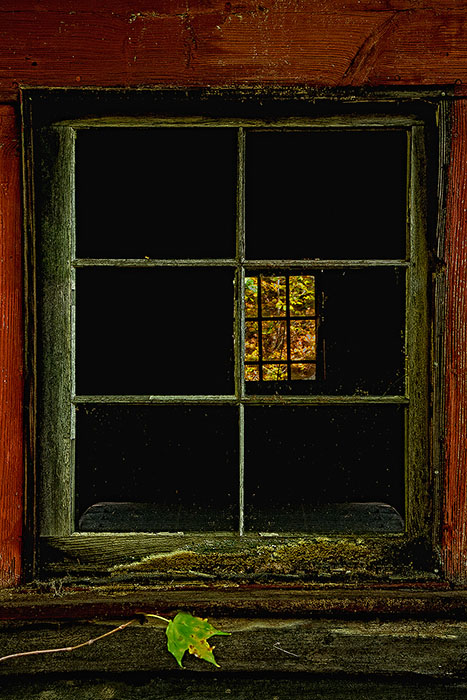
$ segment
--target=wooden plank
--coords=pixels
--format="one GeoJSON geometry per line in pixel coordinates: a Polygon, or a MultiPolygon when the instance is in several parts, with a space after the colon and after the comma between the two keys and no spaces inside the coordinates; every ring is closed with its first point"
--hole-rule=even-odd
{"type": "Polygon", "coordinates": [[[189,584],[168,581],[149,587],[120,584],[109,588],[70,585],[69,581],[56,579],[42,585],[42,592],[36,587],[32,590],[5,591],[0,594],[0,620],[13,622],[30,621],[131,618],[137,611],[155,612],[167,617],[182,608],[202,617],[284,617],[302,619],[334,619],[340,615],[347,618],[409,619],[467,621],[467,591],[450,591],[444,582],[420,583],[416,584],[394,583],[385,585],[362,584],[356,590],[351,583],[339,586],[326,584],[257,584],[245,585],[218,583],[204,580],[189,584]]]}
{"type": "Polygon", "coordinates": [[[69,675],[64,678],[54,678],[52,692],[50,676],[9,677],[7,685],[2,691],[2,700],[34,700],[51,696],[65,700],[88,700],[92,698],[113,698],[117,700],[142,700],[148,698],[152,700],[217,700],[224,697],[238,700],[289,700],[293,698],[309,698],[315,700],[353,700],[357,698],[361,700],[395,700],[465,700],[467,696],[467,686],[463,681],[424,679],[359,679],[344,677],[333,679],[314,677],[305,678],[281,677],[274,674],[222,676],[215,674],[191,674],[180,670],[172,675],[122,674],[106,676],[94,675],[78,678],[69,675]]]}
{"type": "Polygon", "coordinates": [[[240,538],[235,535],[210,533],[162,533],[158,534],[136,533],[81,533],[66,537],[45,537],[41,539],[42,575],[55,578],[73,574],[82,577],[108,576],[100,581],[117,584],[124,581],[153,582],[175,578],[189,579],[204,578],[228,582],[258,581],[263,583],[283,580],[345,582],[351,579],[355,583],[371,582],[437,580],[439,575],[426,548],[399,535],[344,535],[331,537],[321,536],[260,535],[251,534],[240,538]]]}
{"type": "MultiPolygon", "coordinates": [[[[384,674],[399,678],[416,675],[420,678],[463,678],[465,673],[465,649],[467,642],[467,624],[463,622],[396,620],[391,621],[369,620],[301,620],[286,618],[234,618],[224,619],[209,618],[216,628],[230,632],[232,636],[220,636],[210,639],[215,645],[215,656],[221,667],[217,669],[187,653],[182,661],[187,672],[194,672],[199,678],[214,673],[219,676],[252,672],[259,674],[276,673],[302,674],[306,677],[321,674],[346,674],[351,677],[365,676],[369,678],[384,674]]],[[[137,622],[103,640],[69,653],[47,654],[10,659],[0,664],[0,676],[6,677],[12,674],[27,674],[96,672],[115,673],[135,672],[152,674],[160,672],[182,673],[173,657],[168,653],[164,622],[154,621],[141,625],[137,622]]],[[[79,643],[106,633],[120,624],[123,620],[92,621],[77,621],[72,624],[24,622],[20,624],[2,623],[0,627],[0,646],[3,654],[60,647],[79,643]]]]}
{"type": "Polygon", "coordinates": [[[428,261],[427,238],[425,130],[417,126],[412,129],[410,139],[408,205],[410,228],[409,246],[411,263],[407,275],[407,311],[406,324],[407,386],[410,402],[406,415],[407,450],[406,465],[406,489],[407,531],[412,537],[423,536],[430,541],[432,537],[432,517],[430,479],[430,473],[428,459],[428,427],[429,423],[428,406],[428,364],[429,358],[428,335],[428,261]]]}
{"type": "Polygon", "coordinates": [[[42,263],[37,279],[38,306],[37,323],[44,330],[38,337],[38,376],[45,378],[38,398],[38,464],[47,465],[49,470],[39,469],[39,527],[42,534],[60,534],[73,532],[73,479],[72,450],[74,426],[70,406],[70,397],[73,393],[72,353],[73,273],[70,262],[73,244],[74,226],[74,175],[73,164],[74,134],[70,128],[50,129],[48,137],[35,143],[35,156],[39,164],[34,183],[37,206],[36,243],[42,263]],[[48,337],[54,337],[54,343],[47,343],[48,337]]]}
{"type": "Polygon", "coordinates": [[[319,3],[309,0],[298,3],[265,0],[261,5],[249,0],[240,5],[222,0],[157,3],[157,10],[145,0],[130,4],[124,1],[93,4],[87,0],[77,5],[69,0],[50,0],[45,5],[26,0],[20,6],[12,0],[2,3],[0,27],[0,90],[11,90],[20,85],[92,85],[203,84],[267,83],[329,85],[394,84],[398,85],[467,83],[467,71],[463,43],[467,10],[464,4],[424,0],[415,4],[402,1],[389,5],[381,0],[324,0],[319,3]]]}
{"type": "Polygon", "coordinates": [[[0,330],[0,587],[17,583],[21,574],[21,549],[23,506],[22,397],[23,393],[23,356],[21,211],[19,142],[15,110],[10,106],[0,105],[0,301],[1,307],[0,330]]]}
{"type": "Polygon", "coordinates": [[[467,582],[467,533],[465,524],[467,520],[467,308],[467,224],[466,220],[467,198],[467,100],[460,100],[453,104],[452,117],[452,139],[447,201],[445,250],[446,282],[445,377],[445,458],[442,551],[443,564],[447,575],[463,583],[467,582]]]}

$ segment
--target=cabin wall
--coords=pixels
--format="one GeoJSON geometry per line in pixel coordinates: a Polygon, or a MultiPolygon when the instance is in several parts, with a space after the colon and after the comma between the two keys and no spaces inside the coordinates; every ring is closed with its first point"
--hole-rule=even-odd
{"type": "Polygon", "coordinates": [[[443,355],[444,407],[440,422],[446,426],[445,439],[439,451],[443,509],[441,562],[448,577],[461,583],[467,580],[467,446],[467,271],[466,208],[467,116],[467,62],[464,55],[467,38],[467,3],[441,0],[275,0],[232,2],[216,0],[121,0],[97,2],[89,0],[5,0],[0,5],[0,357],[0,585],[14,585],[20,576],[24,488],[33,489],[33,484],[24,484],[23,434],[29,423],[29,406],[23,406],[23,296],[22,253],[22,193],[20,147],[19,90],[21,86],[65,87],[212,86],[295,86],[325,87],[408,86],[432,85],[453,88],[458,98],[453,110],[452,146],[447,184],[446,239],[440,262],[445,286],[445,329],[441,344],[443,355]]]}

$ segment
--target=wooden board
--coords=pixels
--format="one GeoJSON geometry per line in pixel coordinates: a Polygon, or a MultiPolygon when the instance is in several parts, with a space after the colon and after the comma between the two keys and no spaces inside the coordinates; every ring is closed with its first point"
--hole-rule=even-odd
{"type": "Polygon", "coordinates": [[[9,678],[2,692],[2,700],[36,700],[41,697],[77,700],[88,700],[92,697],[119,700],[184,700],[218,700],[222,698],[240,700],[289,700],[293,698],[306,698],[312,700],[353,700],[357,698],[361,700],[395,700],[465,700],[467,696],[467,685],[461,681],[435,681],[396,679],[377,680],[342,677],[336,679],[281,676],[274,674],[224,676],[214,673],[208,675],[181,671],[173,675],[135,674],[109,674],[105,677],[93,674],[84,678],[69,676],[59,678],[47,676],[43,677],[9,678]]]}
{"type": "Polygon", "coordinates": [[[20,153],[16,117],[14,107],[0,105],[0,345],[0,568],[0,585],[10,585],[18,582],[21,572],[21,544],[23,509],[22,392],[23,388],[22,301],[21,199],[20,188],[20,153]]]}
{"type": "Polygon", "coordinates": [[[0,90],[11,90],[20,85],[115,85],[271,83],[324,85],[439,84],[467,84],[467,67],[464,44],[467,9],[465,3],[422,0],[416,3],[403,0],[389,3],[384,0],[266,0],[262,3],[191,0],[187,2],[165,0],[154,5],[146,0],[93,3],[89,0],[78,3],[67,0],[50,0],[40,4],[31,0],[8,0],[0,7],[0,90]]]}
{"type": "Polygon", "coordinates": [[[465,525],[467,517],[467,314],[467,236],[466,223],[467,195],[467,103],[463,100],[456,102],[453,108],[451,159],[448,188],[445,252],[446,274],[445,384],[445,460],[443,514],[443,534],[442,553],[444,566],[449,575],[461,582],[467,582],[467,534],[465,525]]]}
{"type": "Polygon", "coordinates": [[[294,617],[300,619],[345,617],[349,619],[435,619],[467,621],[467,591],[448,591],[448,583],[394,584],[385,587],[361,584],[357,589],[350,581],[346,586],[306,584],[258,584],[246,585],[218,583],[204,580],[189,584],[170,580],[149,586],[119,583],[108,587],[101,586],[92,588],[56,579],[29,590],[3,591],[0,595],[0,620],[14,624],[26,621],[44,621],[52,619],[66,621],[84,619],[129,619],[139,611],[154,612],[169,617],[179,610],[187,610],[201,617],[294,617]]]}
{"type": "MultiPolygon", "coordinates": [[[[186,671],[179,670],[176,660],[167,652],[166,623],[158,620],[143,624],[137,622],[94,643],[71,652],[52,653],[15,658],[0,662],[0,688],[7,676],[23,674],[38,676],[53,673],[120,673],[196,673],[200,678],[245,673],[268,674],[302,674],[305,678],[327,674],[343,674],[355,678],[359,676],[377,677],[383,674],[401,680],[416,676],[422,679],[464,679],[466,667],[467,624],[458,622],[397,621],[301,620],[285,618],[248,619],[244,618],[214,619],[209,620],[217,628],[232,635],[212,637],[209,642],[215,645],[215,656],[220,669],[186,653],[183,662],[186,671]]],[[[105,622],[42,623],[28,622],[14,626],[3,622],[0,626],[0,646],[4,655],[33,650],[60,648],[78,644],[108,633],[125,620],[109,620],[105,622]]]]}

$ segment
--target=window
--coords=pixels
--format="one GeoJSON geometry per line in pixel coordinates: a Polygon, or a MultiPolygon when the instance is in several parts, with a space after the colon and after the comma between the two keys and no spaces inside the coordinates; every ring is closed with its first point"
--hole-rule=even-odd
{"type": "Polygon", "coordinates": [[[341,535],[424,536],[428,519],[428,383],[427,238],[424,202],[426,121],[411,104],[397,113],[372,104],[323,114],[310,106],[272,104],[275,119],[265,118],[257,103],[239,109],[239,103],[201,105],[199,115],[191,104],[152,106],[151,116],[138,113],[114,118],[95,100],[91,116],[68,105],[61,119],[31,95],[35,158],[38,294],[40,528],[43,538],[66,538],[75,533],[172,533],[181,540],[190,533],[239,537],[341,535]]]}
{"type": "Polygon", "coordinates": [[[245,381],[274,381],[311,380],[316,378],[316,336],[317,326],[315,277],[311,275],[291,275],[287,274],[278,276],[264,275],[245,277],[245,381]]]}

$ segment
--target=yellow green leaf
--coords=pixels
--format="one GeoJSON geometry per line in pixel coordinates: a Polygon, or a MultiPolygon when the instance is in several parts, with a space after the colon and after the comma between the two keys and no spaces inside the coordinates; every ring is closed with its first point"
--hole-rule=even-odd
{"type": "Polygon", "coordinates": [[[179,612],[172,621],[169,622],[166,631],[168,641],[167,646],[169,650],[183,669],[182,660],[186,651],[219,667],[213,655],[214,646],[210,646],[207,639],[215,635],[229,635],[230,633],[221,631],[214,628],[208,621],[184,612],[179,612]]]}

